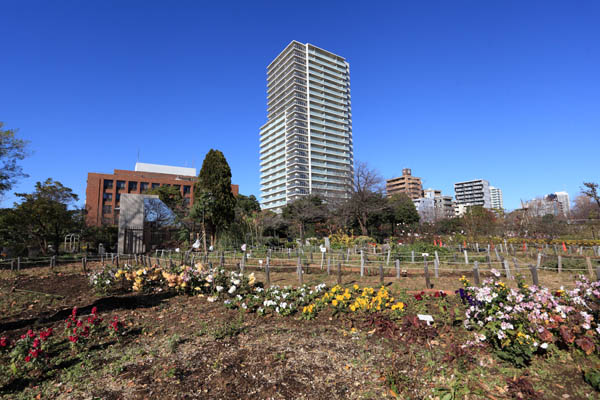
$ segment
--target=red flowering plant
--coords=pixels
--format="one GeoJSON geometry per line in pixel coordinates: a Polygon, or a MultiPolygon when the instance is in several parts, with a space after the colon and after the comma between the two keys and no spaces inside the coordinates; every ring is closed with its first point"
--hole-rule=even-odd
{"type": "Polygon", "coordinates": [[[81,319],[77,317],[78,309],[74,307],[70,316],[65,321],[65,334],[71,344],[71,348],[74,350],[80,349],[84,346],[86,342],[90,340],[92,335],[101,331],[103,319],[98,316],[96,307],[92,308],[91,313],[87,318],[81,319]]]}
{"type": "Polygon", "coordinates": [[[108,323],[108,329],[110,337],[114,337],[118,340],[120,336],[124,334],[124,327],[122,323],[119,319],[118,316],[114,316],[112,320],[108,323]]]}
{"type": "Polygon", "coordinates": [[[6,337],[0,337],[0,353],[3,353],[8,351],[10,343],[9,339],[6,337]]]}
{"type": "MultiPolygon", "coordinates": [[[[52,336],[53,331],[51,327],[46,330],[42,330],[37,334],[32,330],[30,329],[17,340],[10,354],[11,362],[11,367],[13,374],[17,374],[18,370],[29,369],[41,369],[45,367],[47,356],[46,352],[48,338],[52,336]]],[[[8,347],[8,342],[6,339],[6,345],[3,347],[8,347]]]]}

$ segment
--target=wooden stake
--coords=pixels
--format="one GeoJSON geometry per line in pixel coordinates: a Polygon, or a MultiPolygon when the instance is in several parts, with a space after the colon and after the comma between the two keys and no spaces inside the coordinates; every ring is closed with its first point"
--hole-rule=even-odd
{"type": "Polygon", "coordinates": [[[588,271],[591,278],[593,275],[591,259],[588,255],[586,258],[586,262],[588,269],[588,271]]]}
{"type": "Polygon", "coordinates": [[[479,266],[477,261],[474,262],[473,273],[473,277],[475,286],[479,286],[480,284],[480,277],[479,266]]]}
{"type": "Polygon", "coordinates": [[[267,287],[269,287],[271,286],[270,275],[270,258],[268,257],[267,256],[265,269],[266,283],[267,287]]]}
{"type": "Polygon", "coordinates": [[[396,278],[399,279],[400,279],[400,273],[401,275],[400,268],[400,263],[399,259],[397,259],[395,260],[396,274],[396,278]]]}
{"type": "Polygon", "coordinates": [[[384,285],[384,273],[383,264],[381,264],[379,265],[379,269],[380,281],[381,285],[384,285]]]}
{"type": "Polygon", "coordinates": [[[338,263],[337,270],[337,284],[340,285],[342,284],[341,264],[342,263],[338,263]]]}
{"type": "Polygon", "coordinates": [[[539,282],[538,277],[537,267],[533,265],[529,265],[529,268],[531,272],[533,284],[535,287],[539,286],[539,282]]]}

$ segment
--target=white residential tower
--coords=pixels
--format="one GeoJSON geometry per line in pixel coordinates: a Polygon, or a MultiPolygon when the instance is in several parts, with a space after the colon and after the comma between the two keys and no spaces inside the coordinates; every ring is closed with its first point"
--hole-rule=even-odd
{"type": "Polygon", "coordinates": [[[349,73],[349,65],[344,58],[310,44],[292,41],[273,61],[267,68],[267,123],[260,128],[261,207],[278,212],[288,203],[308,194],[317,194],[329,201],[348,198],[352,187],[354,171],[353,162],[352,118],[349,73]]]}

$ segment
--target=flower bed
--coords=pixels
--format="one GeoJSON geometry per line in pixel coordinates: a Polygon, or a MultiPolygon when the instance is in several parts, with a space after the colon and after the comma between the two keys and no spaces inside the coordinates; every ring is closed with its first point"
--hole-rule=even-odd
{"type": "Polygon", "coordinates": [[[548,289],[534,286],[530,287],[519,280],[517,289],[510,289],[499,279],[500,274],[493,269],[494,277],[484,281],[482,287],[472,287],[467,280],[463,279],[464,287],[457,292],[467,307],[465,325],[476,332],[476,341],[489,343],[499,357],[518,366],[528,365],[534,353],[543,353],[552,345],[562,348],[576,347],[589,354],[597,350],[600,337],[600,328],[598,324],[600,305],[600,282],[591,283],[582,275],[576,283],[576,288],[571,291],[559,290],[553,293],[548,289]]]}

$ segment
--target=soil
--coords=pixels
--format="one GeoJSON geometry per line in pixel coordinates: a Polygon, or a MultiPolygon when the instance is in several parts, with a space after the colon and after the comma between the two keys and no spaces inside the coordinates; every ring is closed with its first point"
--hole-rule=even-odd
{"type": "MultiPolygon", "coordinates": [[[[0,280],[0,335],[15,339],[26,330],[53,327],[59,333],[74,305],[83,316],[95,306],[106,321],[117,315],[124,324],[124,334],[119,341],[102,336],[86,354],[65,353],[58,366],[41,377],[29,377],[20,379],[0,378],[0,397],[7,398],[106,399],[318,399],[444,398],[440,393],[456,393],[454,398],[477,399],[564,399],[600,398],[582,379],[581,368],[595,366],[599,357],[585,358],[575,353],[565,357],[537,359],[528,369],[518,370],[497,360],[487,348],[464,348],[468,333],[452,318],[442,318],[435,309],[430,309],[437,324],[429,327],[409,313],[399,322],[377,314],[366,317],[320,313],[315,320],[305,321],[294,317],[258,316],[227,309],[220,303],[211,303],[202,297],[180,296],[165,292],[150,294],[120,293],[102,297],[91,291],[78,265],[55,274],[43,269],[0,280]]],[[[390,276],[385,283],[392,291],[407,290],[422,291],[422,276],[397,280],[390,276]]],[[[272,283],[282,285],[298,283],[296,272],[272,273],[272,283]]],[[[379,276],[360,278],[355,275],[344,275],[344,284],[379,285],[379,276]]],[[[334,285],[337,277],[319,273],[304,274],[304,282],[313,285],[325,281],[334,285]]],[[[452,294],[458,283],[456,277],[444,277],[431,280],[452,294]]],[[[449,302],[458,301],[454,296],[448,296],[449,302]]]]}

